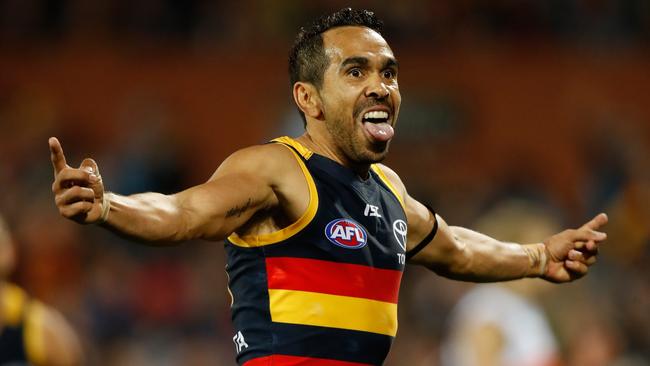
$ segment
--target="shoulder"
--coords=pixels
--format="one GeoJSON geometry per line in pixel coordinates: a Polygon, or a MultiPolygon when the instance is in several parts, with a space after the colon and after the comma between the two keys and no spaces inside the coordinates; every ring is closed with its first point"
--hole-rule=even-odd
{"type": "Polygon", "coordinates": [[[240,169],[255,170],[261,169],[266,170],[280,166],[293,159],[291,151],[280,144],[273,143],[257,145],[247,147],[236,151],[226,158],[217,170],[217,172],[221,169],[236,166],[240,169]]]}
{"type": "Polygon", "coordinates": [[[378,169],[378,173],[383,175],[388,181],[395,189],[399,195],[403,198],[407,198],[407,191],[405,186],[403,182],[399,176],[394,170],[383,164],[378,163],[373,165],[376,172],[378,169]]]}
{"type": "Polygon", "coordinates": [[[247,174],[261,178],[267,178],[271,179],[277,176],[279,171],[291,167],[295,159],[292,152],[286,147],[280,144],[274,143],[255,145],[241,149],[233,153],[222,162],[213,175],[211,179],[235,173],[243,174],[247,174]]]}
{"type": "Polygon", "coordinates": [[[400,195],[407,218],[409,226],[409,248],[418,243],[430,232],[434,221],[436,220],[435,216],[430,214],[429,209],[421,203],[409,195],[404,183],[398,174],[392,169],[382,164],[374,164],[375,169],[380,169],[385,179],[389,181],[395,191],[400,195]]]}

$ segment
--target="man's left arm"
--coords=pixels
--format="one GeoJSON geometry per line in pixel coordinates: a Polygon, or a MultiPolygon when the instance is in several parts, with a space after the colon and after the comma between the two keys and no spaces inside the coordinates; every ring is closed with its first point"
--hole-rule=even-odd
{"type": "MultiPolygon", "coordinates": [[[[529,244],[509,243],[501,241],[463,227],[450,226],[438,215],[434,216],[439,228],[434,238],[417,253],[411,257],[411,262],[421,264],[443,276],[466,281],[485,282],[509,280],[527,277],[541,277],[552,282],[568,282],[581,277],[587,273],[589,266],[595,263],[599,244],[606,239],[606,234],[596,231],[607,222],[607,215],[601,213],[578,229],[565,230],[548,238],[542,242],[529,244]]],[[[427,214],[431,217],[427,226],[434,227],[433,216],[427,209],[427,214]]],[[[411,198],[411,204],[420,204],[411,198]]],[[[418,242],[406,248],[413,248],[418,242]]]]}
{"type": "Polygon", "coordinates": [[[589,266],[595,263],[599,244],[606,239],[606,234],[597,230],[607,223],[607,216],[601,213],[579,228],[566,230],[552,236],[541,242],[529,244],[507,243],[463,227],[450,226],[438,215],[431,212],[422,204],[409,196],[398,176],[388,169],[384,169],[392,182],[403,194],[409,226],[408,231],[407,256],[409,262],[423,265],[441,275],[453,279],[478,282],[488,282],[510,280],[526,277],[541,277],[552,282],[567,282],[585,276],[589,266]],[[437,230],[432,238],[428,235],[437,224],[437,230]]]}

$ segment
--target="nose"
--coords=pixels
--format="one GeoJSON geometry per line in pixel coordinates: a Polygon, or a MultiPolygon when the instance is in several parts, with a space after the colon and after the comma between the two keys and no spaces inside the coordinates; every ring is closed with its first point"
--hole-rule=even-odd
{"type": "Polygon", "coordinates": [[[370,79],[369,84],[366,89],[366,97],[371,98],[380,99],[384,99],[389,96],[390,92],[388,88],[380,76],[377,76],[370,79]]]}

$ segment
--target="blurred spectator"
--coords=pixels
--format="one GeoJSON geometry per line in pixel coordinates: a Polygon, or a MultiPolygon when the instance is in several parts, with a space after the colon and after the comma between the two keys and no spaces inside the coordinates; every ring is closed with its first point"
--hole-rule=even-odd
{"type": "MultiPolygon", "coordinates": [[[[191,42],[196,39],[205,42],[231,42],[235,45],[281,37],[289,38],[295,33],[299,18],[307,19],[334,9],[349,6],[349,2],[315,1],[307,3],[292,0],[274,1],[245,0],[234,3],[197,0],[161,0],[109,1],[12,1],[0,2],[0,38],[7,41],[26,40],[63,40],[82,37],[107,35],[113,39],[161,42],[191,42]]],[[[393,42],[434,41],[441,43],[454,38],[566,39],[584,42],[607,41],[616,43],[647,40],[650,36],[650,6],[643,0],[594,1],[580,0],[558,1],[493,1],[488,4],[481,1],[443,1],[403,0],[398,7],[388,1],[371,2],[358,0],[352,5],[358,7],[371,7],[386,18],[393,42]]]]}
{"type": "Polygon", "coordinates": [[[15,262],[15,249],[7,226],[0,216],[0,364],[7,365],[62,366],[82,365],[81,345],[74,331],[59,312],[31,297],[17,285],[7,281],[8,276],[12,272],[15,262]]]}
{"type": "MultiPolygon", "coordinates": [[[[552,284],[536,279],[525,279],[497,284],[477,285],[462,297],[452,312],[448,326],[448,334],[443,342],[442,359],[442,366],[547,366],[560,365],[560,354],[557,342],[550,325],[543,311],[536,302],[547,293],[552,284]]],[[[506,201],[486,213],[477,222],[476,229],[501,240],[523,243],[535,243],[559,231],[561,224],[548,212],[527,201],[506,201]]]]}

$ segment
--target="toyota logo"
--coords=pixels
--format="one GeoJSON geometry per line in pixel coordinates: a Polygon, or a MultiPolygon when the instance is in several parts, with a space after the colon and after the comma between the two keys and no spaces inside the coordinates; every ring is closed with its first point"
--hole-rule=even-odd
{"type": "Polygon", "coordinates": [[[397,220],[393,222],[393,233],[398,243],[403,250],[406,251],[407,233],[407,225],[405,221],[401,220],[397,220]]]}

